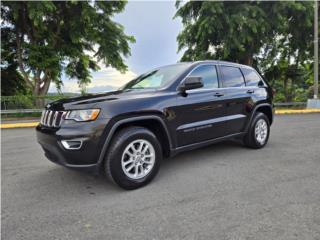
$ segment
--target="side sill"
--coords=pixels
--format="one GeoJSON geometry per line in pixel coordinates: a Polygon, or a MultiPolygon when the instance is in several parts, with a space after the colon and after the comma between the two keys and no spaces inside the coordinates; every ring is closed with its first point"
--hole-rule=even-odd
{"type": "Polygon", "coordinates": [[[240,132],[242,133],[238,133],[225,136],[217,138],[204,141],[197,143],[195,143],[184,146],[179,147],[171,150],[170,155],[170,157],[177,155],[179,153],[186,151],[188,151],[199,148],[209,145],[219,142],[231,139],[236,137],[240,137],[245,135],[247,133],[243,132],[240,132]]]}

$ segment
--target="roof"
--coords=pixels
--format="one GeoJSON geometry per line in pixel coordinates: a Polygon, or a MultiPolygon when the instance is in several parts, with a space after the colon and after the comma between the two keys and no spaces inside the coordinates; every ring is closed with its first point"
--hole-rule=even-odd
{"type": "Polygon", "coordinates": [[[237,63],[225,61],[217,60],[200,60],[202,61],[198,61],[190,62],[197,65],[199,64],[206,63],[208,63],[222,65],[235,66],[237,67],[248,68],[252,69],[252,67],[250,66],[237,63]]]}

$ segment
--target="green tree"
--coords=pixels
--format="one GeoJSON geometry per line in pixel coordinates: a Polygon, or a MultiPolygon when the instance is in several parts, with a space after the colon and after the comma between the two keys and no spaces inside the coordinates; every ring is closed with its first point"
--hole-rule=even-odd
{"type": "Polygon", "coordinates": [[[1,48],[1,96],[9,96],[22,94],[26,94],[29,90],[24,81],[22,76],[17,70],[18,64],[15,60],[13,52],[13,44],[8,40],[12,38],[11,34],[13,33],[10,31],[1,31],[1,41],[2,39],[1,48]]]}
{"type": "MultiPolygon", "coordinates": [[[[269,16],[263,7],[267,4],[260,2],[200,2],[188,2],[182,5],[178,1],[177,5],[178,9],[175,17],[181,17],[184,28],[182,32],[178,35],[179,50],[186,49],[183,56],[183,60],[193,60],[213,58],[241,62],[249,65],[253,65],[253,58],[255,54],[259,53],[264,43],[269,41],[272,38],[273,28],[269,20],[269,16]]],[[[270,8],[268,13],[272,13],[270,8]]],[[[271,9],[273,6],[269,6],[271,9]]]]}
{"type": "MultiPolygon", "coordinates": [[[[204,2],[200,1],[196,2],[192,1],[185,3],[176,2],[177,11],[175,17],[181,17],[184,28],[177,37],[178,43],[178,51],[184,51],[182,61],[190,61],[208,59],[216,59],[232,61],[255,66],[262,73],[270,77],[278,77],[277,81],[277,86],[283,86],[280,88],[285,96],[283,99],[289,100],[294,98],[292,90],[295,84],[304,85],[300,83],[306,81],[309,77],[307,65],[313,61],[313,53],[312,51],[313,43],[312,39],[313,35],[313,2],[283,2],[279,1],[275,2],[256,1],[244,2],[204,2]]],[[[273,78],[272,82],[276,83],[273,78]]]]}
{"type": "Polygon", "coordinates": [[[265,53],[257,57],[257,66],[264,74],[266,78],[272,82],[278,93],[276,97],[278,101],[306,101],[308,97],[311,97],[312,88],[310,78],[312,78],[313,70],[313,41],[313,12],[314,2],[286,2],[286,4],[278,4],[276,9],[283,18],[277,28],[276,36],[275,36],[270,43],[265,44],[261,52],[265,53]]]}
{"type": "Polygon", "coordinates": [[[28,88],[24,82],[22,77],[18,71],[17,70],[17,65],[15,64],[11,64],[5,67],[1,67],[1,96],[11,96],[21,94],[27,94],[28,92],[28,88]]]}
{"type": "MultiPolygon", "coordinates": [[[[127,70],[123,57],[130,55],[130,50],[129,43],[134,42],[134,38],[125,34],[122,26],[112,20],[113,15],[124,10],[126,2],[120,1],[52,1],[30,2],[10,2],[2,1],[1,10],[2,23],[1,26],[1,31],[10,31],[13,33],[8,41],[14,43],[12,51],[15,59],[18,64],[18,69],[27,85],[31,88],[34,96],[42,96],[46,94],[49,88],[51,82],[55,82],[58,87],[62,85],[61,76],[64,73],[71,78],[77,79],[80,86],[90,83],[91,77],[90,71],[98,70],[97,61],[101,61],[123,72],[127,70]]],[[[43,103],[39,102],[38,105],[43,103]]]]}

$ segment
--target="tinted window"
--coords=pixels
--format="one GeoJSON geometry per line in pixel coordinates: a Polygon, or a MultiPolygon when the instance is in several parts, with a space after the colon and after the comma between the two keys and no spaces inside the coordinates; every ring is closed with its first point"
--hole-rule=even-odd
{"type": "Polygon", "coordinates": [[[226,66],[221,66],[221,70],[223,74],[223,80],[224,78],[223,85],[225,87],[240,87],[245,86],[244,79],[242,74],[239,68],[226,66]]]}
{"type": "Polygon", "coordinates": [[[217,74],[216,67],[212,65],[203,65],[198,67],[197,67],[193,70],[189,76],[196,77],[201,77],[204,85],[203,88],[218,88],[218,79],[217,74]]]}
{"type": "Polygon", "coordinates": [[[250,69],[242,69],[243,74],[245,78],[246,84],[248,86],[258,86],[258,84],[261,80],[261,78],[259,76],[254,70],[250,69]]]}

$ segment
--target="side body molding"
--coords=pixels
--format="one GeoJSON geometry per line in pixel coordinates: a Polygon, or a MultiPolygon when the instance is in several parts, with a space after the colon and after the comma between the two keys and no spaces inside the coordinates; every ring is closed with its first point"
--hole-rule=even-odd
{"type": "Polygon", "coordinates": [[[138,121],[149,120],[154,120],[158,121],[162,125],[165,130],[165,133],[169,143],[170,148],[170,152],[171,151],[173,147],[172,144],[171,135],[170,137],[169,131],[163,119],[160,117],[156,115],[144,115],[146,116],[133,117],[120,120],[115,123],[112,127],[110,131],[107,135],[107,137],[104,143],[101,151],[99,157],[97,164],[99,166],[101,165],[103,161],[109,145],[114,134],[119,126],[126,123],[138,121]]]}
{"type": "Polygon", "coordinates": [[[178,127],[177,130],[183,130],[195,127],[200,127],[206,125],[211,124],[228,121],[230,120],[242,118],[245,118],[246,116],[242,114],[235,114],[237,115],[232,115],[228,116],[220,117],[212,119],[201,121],[196,122],[192,123],[185,124],[178,127]]]}

